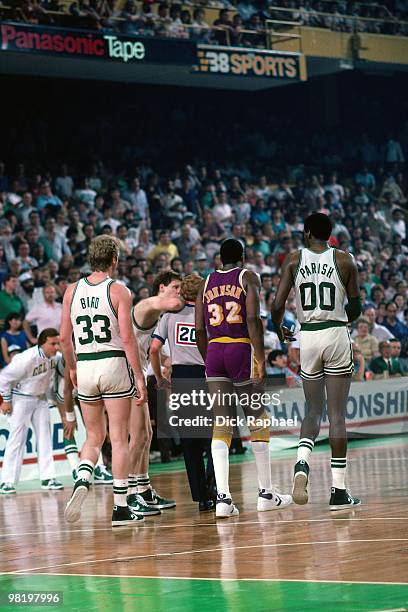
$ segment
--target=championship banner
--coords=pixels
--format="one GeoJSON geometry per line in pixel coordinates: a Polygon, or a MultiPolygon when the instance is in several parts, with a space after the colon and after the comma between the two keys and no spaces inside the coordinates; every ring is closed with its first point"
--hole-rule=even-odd
{"type": "Polygon", "coordinates": [[[307,80],[304,56],[298,53],[253,49],[245,49],[238,47],[231,47],[204,45],[197,45],[197,64],[195,68],[196,73],[216,75],[265,78],[289,81],[307,80]]]}
{"type": "Polygon", "coordinates": [[[191,65],[194,61],[196,45],[192,41],[180,40],[172,40],[170,44],[168,40],[156,38],[124,36],[111,32],[96,32],[84,30],[71,30],[63,28],[36,26],[13,22],[1,22],[0,27],[0,50],[11,52],[50,55],[48,56],[113,61],[129,64],[146,63],[191,65]]]}

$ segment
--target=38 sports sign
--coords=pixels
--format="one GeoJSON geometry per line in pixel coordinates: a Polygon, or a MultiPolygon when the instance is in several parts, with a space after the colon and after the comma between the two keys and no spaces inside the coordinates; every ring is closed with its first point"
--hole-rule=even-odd
{"type": "Polygon", "coordinates": [[[296,53],[284,53],[264,50],[242,50],[238,48],[220,47],[214,47],[200,44],[197,49],[197,72],[204,74],[216,74],[226,76],[241,76],[296,80],[306,80],[303,57],[296,53]]]}

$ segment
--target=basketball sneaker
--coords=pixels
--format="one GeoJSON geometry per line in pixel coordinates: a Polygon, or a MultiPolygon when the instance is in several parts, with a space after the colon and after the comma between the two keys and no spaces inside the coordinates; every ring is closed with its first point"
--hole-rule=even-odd
{"type": "Polygon", "coordinates": [[[295,464],[294,473],[293,487],[292,494],[293,501],[297,504],[302,505],[307,504],[308,500],[308,494],[307,487],[309,476],[309,466],[307,462],[302,459],[295,464]]]}
{"type": "Polygon", "coordinates": [[[67,503],[64,513],[64,516],[67,522],[76,522],[80,518],[82,505],[88,493],[90,487],[90,483],[85,479],[78,479],[75,483],[71,497],[67,503]]]}
{"type": "Polygon", "coordinates": [[[154,507],[160,509],[167,509],[172,508],[176,506],[176,501],[164,498],[163,498],[157,494],[157,493],[152,487],[143,492],[138,493],[149,506],[154,507]]]}
{"type": "Polygon", "coordinates": [[[113,484],[113,477],[109,470],[103,465],[97,465],[94,470],[94,476],[93,483],[96,485],[109,485],[113,484]]]}
{"type": "Polygon", "coordinates": [[[226,518],[239,515],[239,511],[237,507],[233,503],[231,498],[227,498],[225,494],[218,494],[216,502],[216,518],[226,518]]]}
{"type": "Polygon", "coordinates": [[[264,489],[260,489],[259,493],[257,505],[257,511],[260,512],[281,509],[285,508],[290,505],[293,501],[291,495],[286,495],[278,494],[275,492],[269,492],[264,489]]]}
{"type": "Polygon", "coordinates": [[[128,505],[132,512],[138,516],[146,516],[161,515],[161,510],[157,507],[149,506],[140,494],[129,494],[127,497],[127,501],[128,505]]]}
{"type": "Polygon", "coordinates": [[[52,491],[57,490],[63,490],[64,488],[63,484],[54,478],[50,479],[41,481],[41,488],[44,490],[52,491]]]}
{"type": "Polygon", "coordinates": [[[361,499],[352,497],[350,493],[345,489],[340,489],[332,487],[331,490],[331,496],[329,504],[331,511],[341,510],[361,505],[361,499]]]}
{"type": "Polygon", "coordinates": [[[199,502],[199,512],[207,512],[214,511],[215,509],[215,504],[214,500],[210,499],[211,500],[203,500],[199,502]]]}
{"type": "Polygon", "coordinates": [[[15,494],[16,494],[16,490],[13,484],[11,483],[1,483],[0,488],[0,494],[6,495],[15,494]]]}
{"type": "Polygon", "coordinates": [[[112,515],[112,527],[130,526],[134,526],[144,521],[144,517],[136,515],[128,506],[118,506],[114,505],[112,515]]]}

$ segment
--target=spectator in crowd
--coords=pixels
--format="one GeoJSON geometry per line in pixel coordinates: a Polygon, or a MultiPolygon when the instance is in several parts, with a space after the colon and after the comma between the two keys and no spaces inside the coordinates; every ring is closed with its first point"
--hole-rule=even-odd
{"type": "Polygon", "coordinates": [[[365,360],[363,355],[356,345],[354,341],[352,344],[353,357],[354,371],[352,378],[353,381],[363,381],[365,374],[365,360]]]}
{"type": "MultiPolygon", "coordinates": [[[[379,343],[384,340],[388,340],[392,338],[392,333],[385,327],[376,323],[376,309],[371,306],[364,310],[364,318],[368,321],[369,329],[369,333],[376,338],[379,343]]],[[[355,336],[357,332],[356,329],[352,335],[355,336]]]]}
{"type": "Polygon", "coordinates": [[[11,313],[23,314],[23,305],[21,299],[17,296],[16,291],[18,283],[18,279],[16,275],[10,274],[5,277],[3,284],[3,288],[0,292],[0,325],[3,324],[7,316],[11,313]]]}
{"type": "Polygon", "coordinates": [[[357,322],[357,326],[356,328],[357,332],[354,337],[354,341],[356,348],[358,348],[365,360],[371,360],[374,356],[378,354],[378,340],[374,336],[369,333],[369,321],[365,318],[360,318],[357,322]]]}
{"type": "Polygon", "coordinates": [[[405,375],[407,374],[406,359],[401,359],[401,352],[402,348],[401,343],[398,339],[394,338],[391,338],[390,342],[391,346],[391,358],[394,358],[399,360],[401,364],[402,370],[403,370],[405,375]]]}
{"type": "Polygon", "coordinates": [[[44,234],[40,239],[40,244],[44,247],[46,258],[58,261],[66,254],[70,255],[71,251],[64,236],[56,232],[56,223],[54,217],[48,217],[45,222],[45,229],[44,234]]]}
{"type": "Polygon", "coordinates": [[[61,167],[61,171],[60,175],[56,177],[55,184],[55,189],[56,195],[63,199],[67,198],[71,198],[73,194],[74,184],[72,177],[68,173],[68,166],[64,163],[61,167]]]}
{"type": "Polygon", "coordinates": [[[374,374],[376,378],[380,377],[385,378],[396,376],[404,376],[405,372],[401,363],[399,357],[392,357],[392,349],[390,341],[384,341],[379,344],[380,355],[371,360],[369,367],[370,371],[374,374]]]}
{"type": "Polygon", "coordinates": [[[383,324],[392,334],[396,338],[402,342],[404,339],[408,337],[408,328],[405,324],[398,320],[397,316],[398,306],[393,302],[388,302],[386,306],[386,315],[383,324]]]}
{"type": "Polygon", "coordinates": [[[284,377],[287,385],[290,387],[301,386],[301,380],[299,376],[288,367],[287,355],[281,349],[277,349],[270,352],[267,358],[267,363],[266,372],[268,376],[277,377],[284,377]]]}
{"type": "Polygon", "coordinates": [[[44,286],[43,291],[43,302],[35,305],[30,309],[26,316],[23,324],[24,330],[31,344],[37,344],[37,339],[35,338],[46,328],[60,329],[62,310],[62,305],[56,301],[57,293],[53,284],[49,283],[44,286]],[[32,332],[32,326],[36,326],[36,336],[32,332]]]}
{"type": "Polygon", "coordinates": [[[40,194],[37,198],[37,202],[36,202],[38,210],[42,210],[48,207],[52,209],[62,206],[62,201],[58,196],[53,194],[50,183],[49,181],[43,181],[40,186],[40,194]]]}
{"type": "Polygon", "coordinates": [[[157,244],[148,254],[148,259],[154,262],[156,256],[162,253],[167,253],[170,258],[171,259],[178,256],[178,250],[176,245],[171,242],[170,235],[168,231],[162,230],[159,234],[159,240],[157,244]]]}
{"type": "Polygon", "coordinates": [[[21,329],[22,325],[22,315],[19,313],[11,313],[5,318],[4,331],[0,334],[1,350],[1,367],[4,367],[11,362],[11,357],[12,347],[18,347],[22,351],[26,350],[29,347],[28,340],[26,333],[21,329]]]}

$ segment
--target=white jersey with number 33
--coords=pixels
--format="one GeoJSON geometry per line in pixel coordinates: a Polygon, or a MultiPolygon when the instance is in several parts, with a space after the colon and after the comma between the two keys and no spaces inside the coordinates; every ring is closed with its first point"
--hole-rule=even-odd
{"type": "Polygon", "coordinates": [[[71,305],[71,319],[75,341],[75,346],[77,354],[88,353],[101,353],[106,351],[119,350],[123,351],[123,345],[120,335],[117,315],[113,308],[110,296],[110,287],[115,281],[108,277],[97,284],[90,283],[87,278],[79,280],[73,294],[71,305]]]}
{"type": "Polygon", "coordinates": [[[295,287],[297,315],[300,323],[309,323],[330,321],[347,322],[348,318],[345,311],[346,291],[336,264],[336,249],[329,248],[320,254],[305,248],[300,251],[300,258],[294,281],[295,287]]]}

